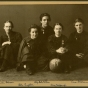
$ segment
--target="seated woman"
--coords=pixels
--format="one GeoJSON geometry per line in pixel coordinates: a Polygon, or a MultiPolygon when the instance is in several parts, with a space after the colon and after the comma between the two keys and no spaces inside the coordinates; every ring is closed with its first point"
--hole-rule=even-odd
{"type": "Polygon", "coordinates": [[[67,73],[71,70],[69,68],[70,62],[69,58],[70,60],[68,50],[66,47],[67,37],[66,36],[62,34],[63,28],[62,24],[60,23],[56,23],[54,26],[54,30],[55,34],[50,36],[48,39],[48,50],[50,57],[50,61],[55,58],[56,58],[60,59],[64,68],[65,73],[67,73]]]}
{"type": "Polygon", "coordinates": [[[87,33],[84,29],[84,23],[82,19],[81,18],[77,18],[74,23],[75,31],[74,32],[70,34],[68,41],[69,49],[71,53],[72,58],[74,58],[72,60],[73,64],[72,62],[73,68],[83,67],[83,63],[85,67],[87,63],[88,65],[88,31],[87,33]]]}
{"type": "Polygon", "coordinates": [[[37,25],[33,24],[34,25],[31,25],[28,31],[29,32],[29,36],[23,39],[20,45],[18,56],[18,62],[17,71],[23,70],[22,69],[22,68],[25,64],[26,68],[25,66],[26,70],[26,72],[30,75],[32,75],[35,71],[37,67],[37,61],[40,55],[41,51],[40,47],[41,49],[40,45],[41,47],[41,42],[38,36],[39,30],[37,29],[39,29],[37,25]]]}
{"type": "Polygon", "coordinates": [[[17,61],[17,56],[20,44],[21,40],[22,42],[22,38],[21,34],[12,30],[13,28],[13,23],[12,22],[8,20],[8,22],[7,20],[4,24],[4,28],[5,32],[4,34],[0,36],[0,53],[1,51],[0,65],[1,65],[0,72],[2,72],[8,69],[8,67],[16,67],[17,61]]]}

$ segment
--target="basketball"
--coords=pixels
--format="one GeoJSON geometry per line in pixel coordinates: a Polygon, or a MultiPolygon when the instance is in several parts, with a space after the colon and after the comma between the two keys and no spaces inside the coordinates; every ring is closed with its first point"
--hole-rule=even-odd
{"type": "Polygon", "coordinates": [[[52,59],[49,64],[49,67],[52,72],[57,72],[61,71],[61,60],[57,58],[53,59],[52,59]]]}

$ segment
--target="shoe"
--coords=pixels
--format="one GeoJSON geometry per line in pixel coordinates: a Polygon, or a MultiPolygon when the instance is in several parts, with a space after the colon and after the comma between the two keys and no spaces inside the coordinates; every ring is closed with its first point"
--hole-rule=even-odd
{"type": "Polygon", "coordinates": [[[33,71],[30,69],[26,69],[26,73],[29,75],[33,75],[33,71]]]}
{"type": "Polygon", "coordinates": [[[16,71],[20,71],[24,70],[24,68],[22,64],[18,64],[16,68],[16,71]]]}
{"type": "Polygon", "coordinates": [[[20,71],[24,70],[24,68],[20,66],[17,66],[16,69],[16,71],[20,71]]]}

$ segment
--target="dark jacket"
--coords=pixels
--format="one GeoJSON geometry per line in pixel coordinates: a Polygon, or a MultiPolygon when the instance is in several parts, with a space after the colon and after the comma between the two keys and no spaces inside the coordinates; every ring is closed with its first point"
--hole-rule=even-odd
{"type": "Polygon", "coordinates": [[[47,56],[48,52],[47,54],[48,49],[47,51],[47,45],[48,37],[52,35],[53,34],[54,34],[53,28],[50,26],[45,27],[47,28],[43,28],[41,25],[40,27],[39,30],[40,28],[39,32],[39,36],[43,44],[42,51],[43,49],[43,51],[42,55],[45,56],[47,56]]]}
{"type": "Polygon", "coordinates": [[[84,31],[80,34],[75,31],[76,32],[71,33],[71,34],[68,40],[68,46],[70,47],[68,47],[71,53],[72,52],[74,54],[80,53],[87,54],[88,52],[88,33],[84,31]]]}
{"type": "Polygon", "coordinates": [[[28,60],[29,59],[30,60],[34,59],[37,60],[37,59],[40,55],[41,51],[41,47],[39,46],[41,46],[41,42],[39,38],[33,39],[29,38],[31,37],[29,36],[25,38],[24,38],[21,43],[20,46],[18,54],[18,63],[21,63],[28,60]],[[28,43],[29,43],[29,44],[28,45],[28,43]]]}

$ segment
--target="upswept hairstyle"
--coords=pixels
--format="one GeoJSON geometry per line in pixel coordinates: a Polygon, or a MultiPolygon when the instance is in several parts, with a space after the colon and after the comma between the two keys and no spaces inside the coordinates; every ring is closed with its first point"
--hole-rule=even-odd
{"type": "Polygon", "coordinates": [[[74,22],[74,26],[76,22],[82,22],[80,23],[84,24],[84,22],[81,18],[77,18],[74,22]]]}
{"type": "Polygon", "coordinates": [[[31,25],[30,26],[28,30],[28,32],[32,32],[31,31],[32,28],[36,28],[38,31],[39,34],[39,26],[35,25],[37,24],[33,24],[31,25]]]}
{"type": "Polygon", "coordinates": [[[48,16],[50,22],[51,20],[51,18],[49,14],[47,13],[42,13],[40,16],[40,22],[44,16],[48,16]]]}
{"type": "Polygon", "coordinates": [[[63,25],[60,23],[55,23],[53,27],[53,29],[54,29],[56,25],[60,25],[62,28],[63,31],[63,25]]]}

